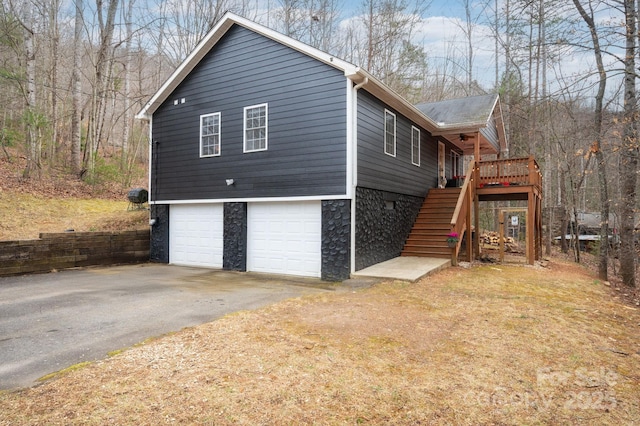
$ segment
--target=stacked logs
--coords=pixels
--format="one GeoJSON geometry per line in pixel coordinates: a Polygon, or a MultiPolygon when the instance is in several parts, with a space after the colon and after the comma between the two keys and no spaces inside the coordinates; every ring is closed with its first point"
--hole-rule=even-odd
{"type": "MultiPolygon", "coordinates": [[[[500,238],[499,233],[494,231],[485,231],[480,237],[480,241],[482,242],[483,248],[488,249],[492,249],[499,250],[500,238]]],[[[519,247],[517,242],[511,237],[503,238],[505,250],[507,252],[512,252],[514,253],[519,252],[519,247]]]]}

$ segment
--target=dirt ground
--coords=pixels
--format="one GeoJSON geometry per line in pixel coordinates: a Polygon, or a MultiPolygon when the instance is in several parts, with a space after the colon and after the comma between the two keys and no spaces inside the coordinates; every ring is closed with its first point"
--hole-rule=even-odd
{"type": "Polygon", "coordinates": [[[101,362],[70,369],[38,387],[0,395],[0,424],[199,424],[203,425],[248,424],[559,424],[628,425],[640,423],[640,347],[639,342],[640,310],[619,298],[616,292],[579,265],[553,260],[544,267],[489,265],[450,268],[413,284],[391,280],[364,290],[338,290],[334,293],[289,300],[261,310],[242,312],[122,351],[101,362]]]}

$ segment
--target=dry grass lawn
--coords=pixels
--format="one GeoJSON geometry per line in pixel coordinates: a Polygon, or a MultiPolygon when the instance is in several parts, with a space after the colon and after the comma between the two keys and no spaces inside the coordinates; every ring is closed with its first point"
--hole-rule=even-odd
{"type": "Polygon", "coordinates": [[[142,229],[148,229],[148,220],[149,214],[147,210],[137,210],[127,211],[128,201],[118,201],[110,199],[84,198],[71,197],[67,198],[48,198],[27,193],[22,194],[15,192],[0,192],[0,240],[21,240],[38,238],[40,232],[63,232],[70,229],[80,232],[93,231],[108,231],[142,229]]]}
{"type": "Polygon", "coordinates": [[[73,369],[35,388],[0,394],[0,425],[33,424],[137,424],[266,425],[277,424],[557,424],[628,425],[640,423],[640,348],[639,341],[640,311],[617,300],[610,289],[579,266],[554,261],[547,268],[514,266],[475,266],[469,269],[451,268],[413,284],[389,281],[361,291],[341,291],[286,301],[258,311],[241,312],[202,326],[191,328],[124,351],[104,361],[73,369]]]}

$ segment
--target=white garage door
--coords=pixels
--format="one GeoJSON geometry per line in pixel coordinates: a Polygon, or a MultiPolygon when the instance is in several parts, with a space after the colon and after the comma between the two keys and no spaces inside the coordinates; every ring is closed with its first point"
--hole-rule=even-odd
{"type": "Polygon", "coordinates": [[[170,263],[179,265],[221,268],[223,261],[223,209],[222,204],[203,204],[199,205],[171,205],[169,211],[169,259],[170,263]]]}
{"type": "Polygon", "coordinates": [[[307,276],[320,277],[321,269],[321,204],[318,200],[310,202],[262,203],[253,203],[248,205],[248,233],[247,266],[248,271],[307,276]]]}

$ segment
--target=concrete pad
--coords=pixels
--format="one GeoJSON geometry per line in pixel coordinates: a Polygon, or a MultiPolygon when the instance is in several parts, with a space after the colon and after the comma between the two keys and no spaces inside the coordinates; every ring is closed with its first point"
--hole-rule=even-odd
{"type": "Polygon", "coordinates": [[[450,259],[402,256],[365,268],[356,272],[351,277],[368,277],[385,278],[409,281],[414,282],[425,276],[452,265],[450,259]]]}

